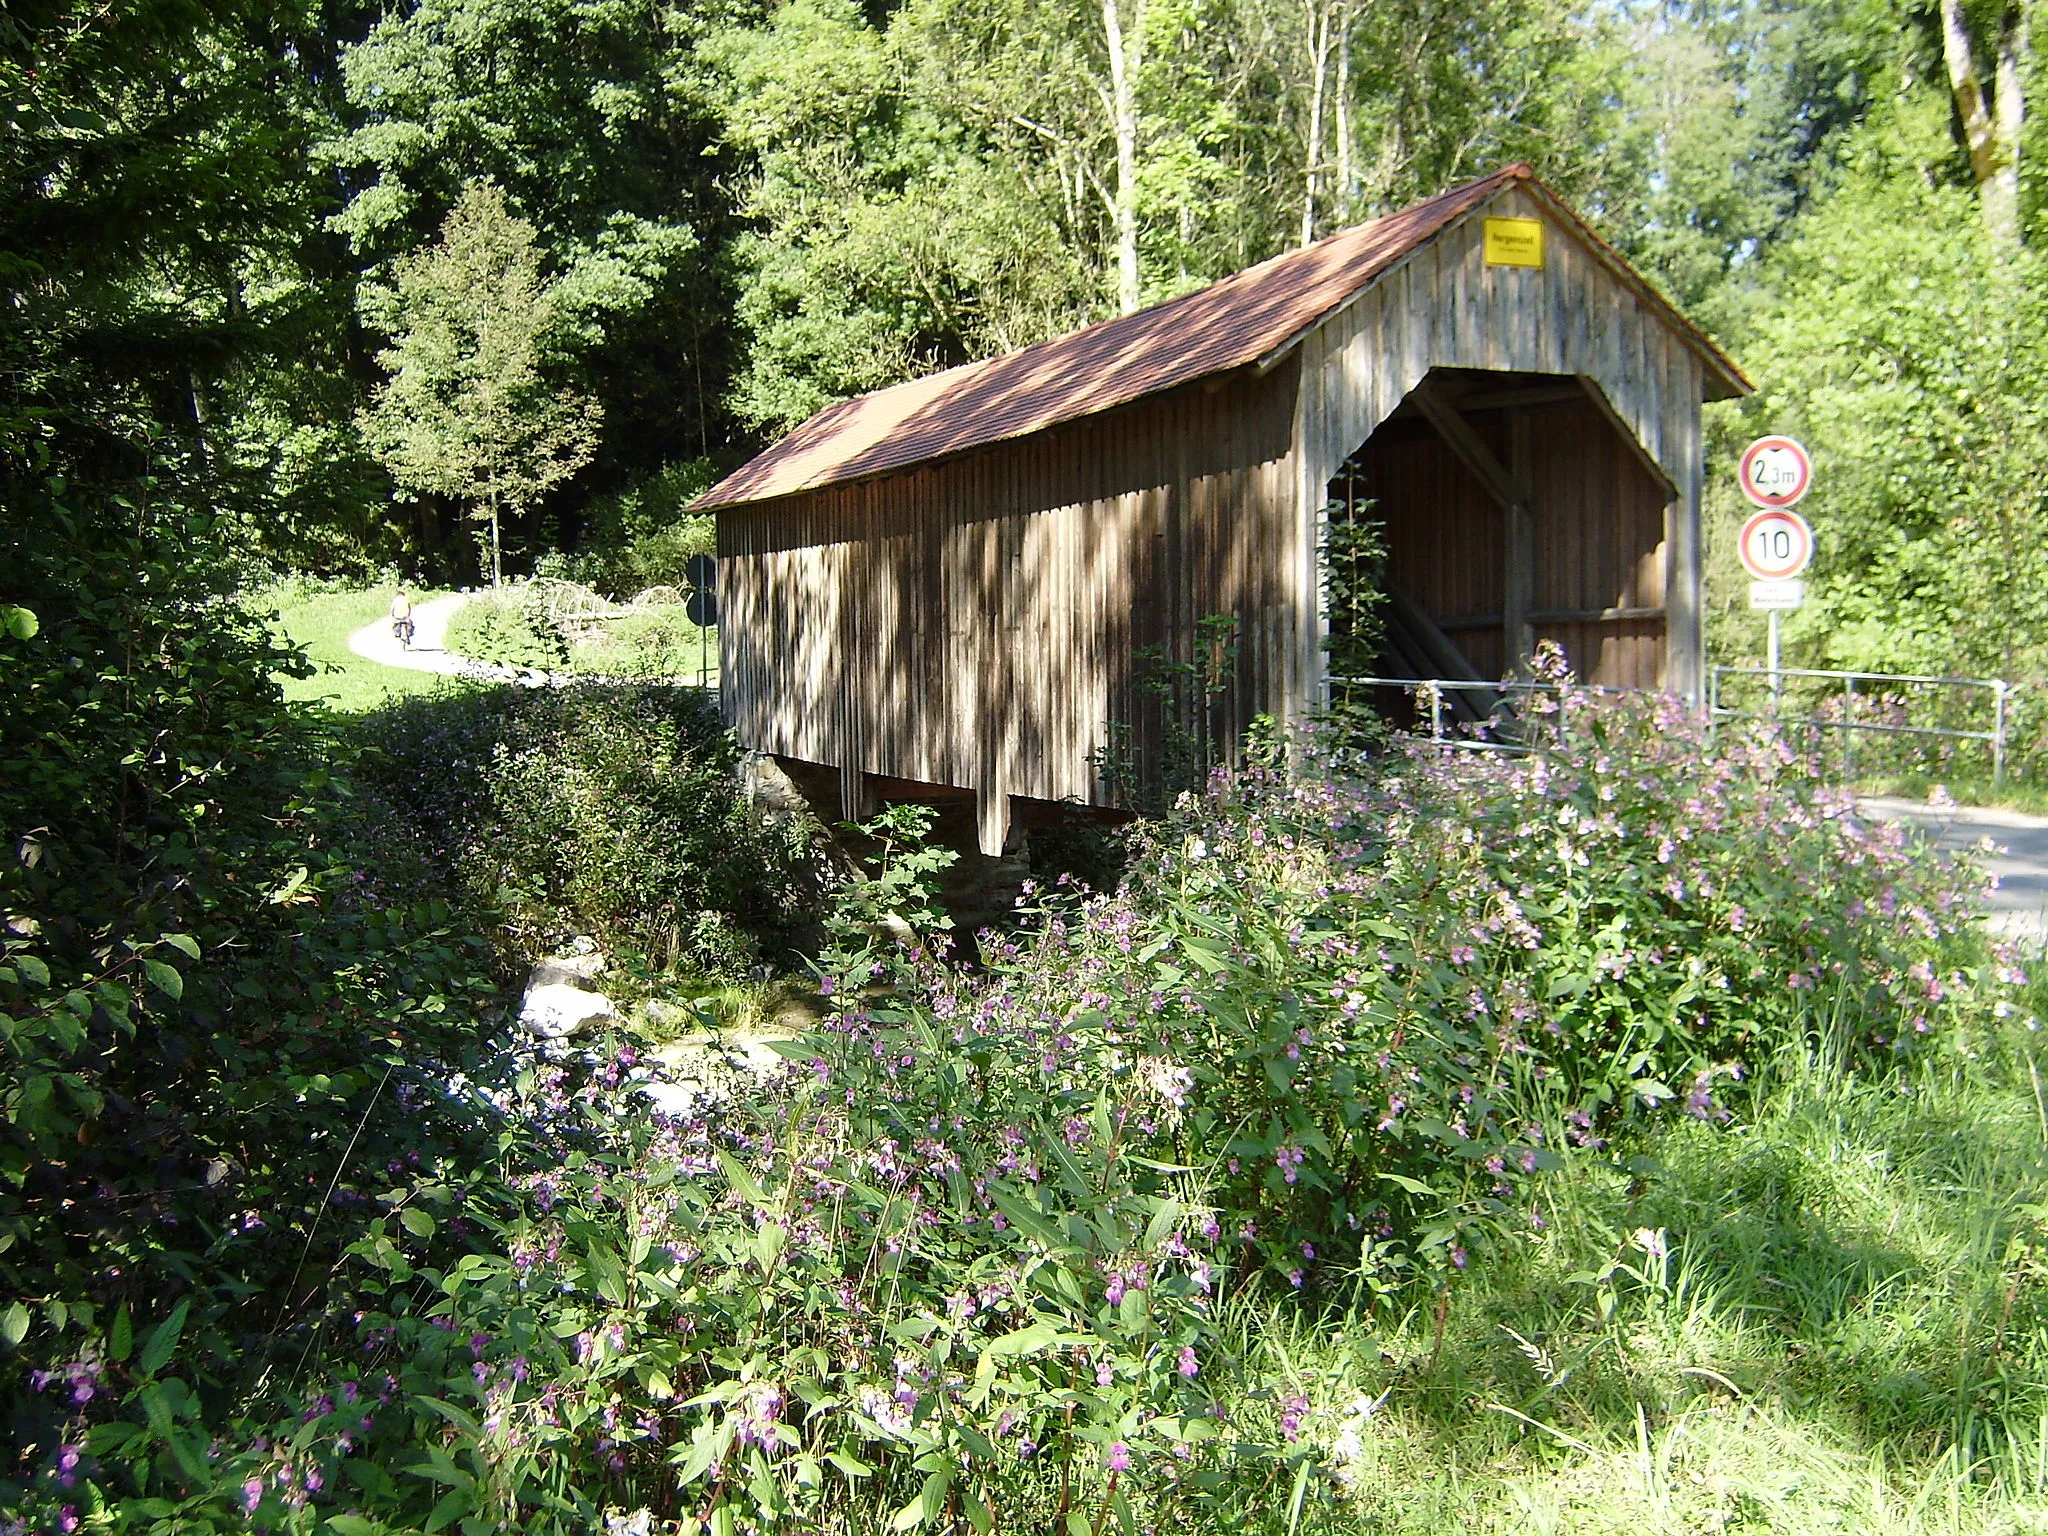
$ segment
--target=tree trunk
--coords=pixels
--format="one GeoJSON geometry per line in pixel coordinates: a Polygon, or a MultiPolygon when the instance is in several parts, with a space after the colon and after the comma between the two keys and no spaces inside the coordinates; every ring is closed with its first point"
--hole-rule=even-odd
{"type": "Polygon", "coordinates": [[[1336,217],[1339,227],[1348,227],[1354,219],[1355,172],[1350,111],[1350,13],[1347,5],[1340,8],[1335,109],[1336,157],[1335,174],[1336,217]]]}
{"type": "Polygon", "coordinates": [[[2020,236],[2018,204],[2020,137],[2024,121],[2024,99],[2021,76],[2029,41],[2023,8],[2016,7],[2001,15],[1998,25],[1993,95],[1988,99],[1982,85],[1962,0],[1942,0],[1941,9],[1944,60],[1985,222],[1995,241],[2005,250],[2018,246],[2020,236]]]}
{"type": "Polygon", "coordinates": [[[489,503],[490,579],[494,592],[502,587],[501,536],[500,514],[498,497],[494,488],[489,503]]]}
{"type": "Polygon", "coordinates": [[[2022,5],[2010,11],[2000,32],[1995,78],[1993,114],[1994,137],[1999,153],[1997,170],[1985,196],[1986,217],[1995,231],[2013,247],[2020,241],[2019,200],[2021,150],[2025,111],[2022,73],[2030,63],[2030,40],[2026,11],[2022,5]]]}
{"type": "Polygon", "coordinates": [[[1306,148],[1306,168],[1300,242],[1305,247],[1315,239],[1315,215],[1319,194],[1326,93],[1326,77],[1330,40],[1330,17],[1328,7],[1319,0],[1303,0],[1305,30],[1312,75],[1311,101],[1306,148]]]}
{"type": "Polygon", "coordinates": [[[1128,35],[1119,9],[1124,0],[1102,0],[1103,19],[1111,72],[1113,123],[1117,169],[1114,211],[1114,230],[1118,275],[1118,298],[1120,313],[1134,313],[1139,307],[1141,293],[1137,225],[1137,171],[1138,121],[1136,101],[1137,77],[1142,68],[1145,0],[1135,0],[1128,35]]]}

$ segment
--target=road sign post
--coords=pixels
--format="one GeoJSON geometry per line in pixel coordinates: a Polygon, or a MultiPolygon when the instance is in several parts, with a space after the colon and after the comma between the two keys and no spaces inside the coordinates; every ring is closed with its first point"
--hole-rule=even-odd
{"type": "Polygon", "coordinates": [[[1812,561],[1815,540],[1810,524],[1789,508],[1805,496],[1813,480],[1811,459],[1804,447],[1792,438],[1774,435],[1757,439],[1744,452],[1738,464],[1738,480],[1745,497],[1761,509],[1745,522],[1738,539],[1738,556],[1751,577],[1750,607],[1768,612],[1768,672],[1773,714],[1778,710],[1782,692],[1781,657],[1781,614],[1803,604],[1804,583],[1798,579],[1812,561]]]}
{"type": "Polygon", "coordinates": [[[716,591],[717,564],[714,555],[701,553],[691,557],[686,564],[685,573],[687,586],[686,615],[700,630],[700,688],[708,690],[708,629],[718,623],[718,605],[716,591]]]}

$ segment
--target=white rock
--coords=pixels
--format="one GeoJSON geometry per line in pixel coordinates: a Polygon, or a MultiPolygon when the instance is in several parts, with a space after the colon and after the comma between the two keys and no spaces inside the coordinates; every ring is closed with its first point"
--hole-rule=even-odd
{"type": "Polygon", "coordinates": [[[735,1042],[737,1049],[729,1052],[728,1058],[736,1066],[763,1080],[774,1080],[790,1067],[791,1062],[764,1039],[747,1037],[735,1042]]]}
{"type": "Polygon", "coordinates": [[[574,985],[591,980],[606,969],[606,958],[596,949],[595,942],[584,937],[573,940],[567,952],[542,958],[531,969],[527,983],[528,992],[540,987],[561,984],[574,985]]]}
{"type": "Polygon", "coordinates": [[[637,1092],[646,1098],[658,1113],[677,1118],[688,1118],[696,1104],[707,1096],[699,1083],[646,1082],[638,1086],[637,1092]]]}
{"type": "Polygon", "coordinates": [[[592,1025],[618,1019],[618,1010],[608,997],[564,982],[549,982],[530,987],[522,1000],[519,1017],[522,1025],[547,1039],[562,1039],[592,1025]]]}

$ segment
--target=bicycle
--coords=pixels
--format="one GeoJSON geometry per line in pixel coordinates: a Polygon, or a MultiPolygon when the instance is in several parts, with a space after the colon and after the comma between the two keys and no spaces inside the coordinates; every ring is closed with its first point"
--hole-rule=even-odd
{"type": "Polygon", "coordinates": [[[414,622],[409,616],[393,619],[392,631],[402,648],[409,651],[414,636],[414,622]]]}

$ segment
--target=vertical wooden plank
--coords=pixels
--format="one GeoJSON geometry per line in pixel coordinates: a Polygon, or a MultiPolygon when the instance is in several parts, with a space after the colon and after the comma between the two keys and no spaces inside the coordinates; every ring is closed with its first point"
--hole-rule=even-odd
{"type": "Polygon", "coordinates": [[[1506,511],[1503,629],[1511,669],[1520,673],[1534,648],[1534,635],[1529,616],[1533,609],[1535,540],[1531,451],[1528,412],[1519,408],[1508,412],[1509,440],[1509,473],[1515,496],[1506,511]]]}
{"type": "Polygon", "coordinates": [[[1686,394],[1690,407],[1679,449],[1683,456],[1682,473],[1673,507],[1673,524],[1666,532],[1672,555],[1665,582],[1666,638],[1665,685],[1699,708],[1704,699],[1705,671],[1702,602],[1701,482],[1702,478],[1699,391],[1696,378],[1686,394]]]}

